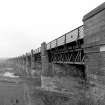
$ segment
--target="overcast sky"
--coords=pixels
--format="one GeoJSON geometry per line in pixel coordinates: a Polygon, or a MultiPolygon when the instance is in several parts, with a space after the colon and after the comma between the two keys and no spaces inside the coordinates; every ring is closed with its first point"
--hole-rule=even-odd
{"type": "Polygon", "coordinates": [[[105,1],[103,0],[0,0],[0,57],[11,57],[20,55],[30,51],[31,49],[35,49],[41,46],[39,45],[44,41],[48,42],[56,38],[73,29],[83,24],[82,21],[83,16],[90,11],[105,1]]]}

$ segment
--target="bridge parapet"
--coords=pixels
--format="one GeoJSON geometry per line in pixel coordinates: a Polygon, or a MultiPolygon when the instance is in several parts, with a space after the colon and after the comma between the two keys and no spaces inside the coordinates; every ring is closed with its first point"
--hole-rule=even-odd
{"type": "Polygon", "coordinates": [[[83,25],[67,33],[62,36],[61,36],[58,38],[52,41],[47,44],[47,50],[51,50],[52,49],[66,44],[71,43],[78,40],[83,39],[84,35],[83,29],[83,25]]]}

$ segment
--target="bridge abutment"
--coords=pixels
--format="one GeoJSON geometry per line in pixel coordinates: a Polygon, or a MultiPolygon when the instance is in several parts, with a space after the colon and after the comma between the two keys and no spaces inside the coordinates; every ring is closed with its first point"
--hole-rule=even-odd
{"type": "Polygon", "coordinates": [[[103,4],[93,10],[86,15],[85,15],[83,19],[84,25],[84,35],[85,33],[84,42],[84,49],[86,56],[85,62],[86,68],[87,77],[89,82],[89,89],[88,94],[91,99],[95,102],[95,105],[104,105],[105,103],[105,85],[105,60],[104,56],[105,54],[105,3],[103,3],[103,4]]]}

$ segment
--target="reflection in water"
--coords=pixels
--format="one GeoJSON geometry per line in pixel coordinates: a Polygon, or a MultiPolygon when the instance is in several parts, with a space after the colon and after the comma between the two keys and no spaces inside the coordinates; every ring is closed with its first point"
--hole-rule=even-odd
{"type": "Polygon", "coordinates": [[[5,72],[3,75],[3,76],[8,77],[14,78],[18,78],[18,76],[15,76],[14,73],[9,72],[5,72]]]}

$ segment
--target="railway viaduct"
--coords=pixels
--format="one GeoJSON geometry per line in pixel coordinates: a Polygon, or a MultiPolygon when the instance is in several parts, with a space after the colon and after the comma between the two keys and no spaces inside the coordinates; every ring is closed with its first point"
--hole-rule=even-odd
{"type": "Polygon", "coordinates": [[[45,88],[51,90],[56,91],[56,88],[52,88],[47,86],[48,81],[46,80],[50,78],[52,79],[50,80],[55,80],[53,79],[56,75],[56,78],[59,77],[62,88],[59,92],[63,91],[64,93],[68,93],[72,94],[72,102],[74,102],[70,105],[76,105],[73,103],[78,103],[77,100],[84,100],[85,104],[78,104],[81,105],[93,105],[94,102],[95,104],[96,105],[105,105],[105,3],[104,3],[99,6],[87,14],[83,17],[83,25],[71,31],[48,43],[44,42],[42,43],[40,48],[34,49],[33,48],[30,52],[18,57],[11,59],[13,61],[18,65],[18,67],[24,68],[23,71],[20,71],[21,74],[25,76],[32,76],[33,71],[40,73],[41,81],[41,88],[45,88]],[[66,79],[61,80],[62,78],[67,77],[66,79]],[[88,102],[88,104],[85,103],[88,102]]]}

